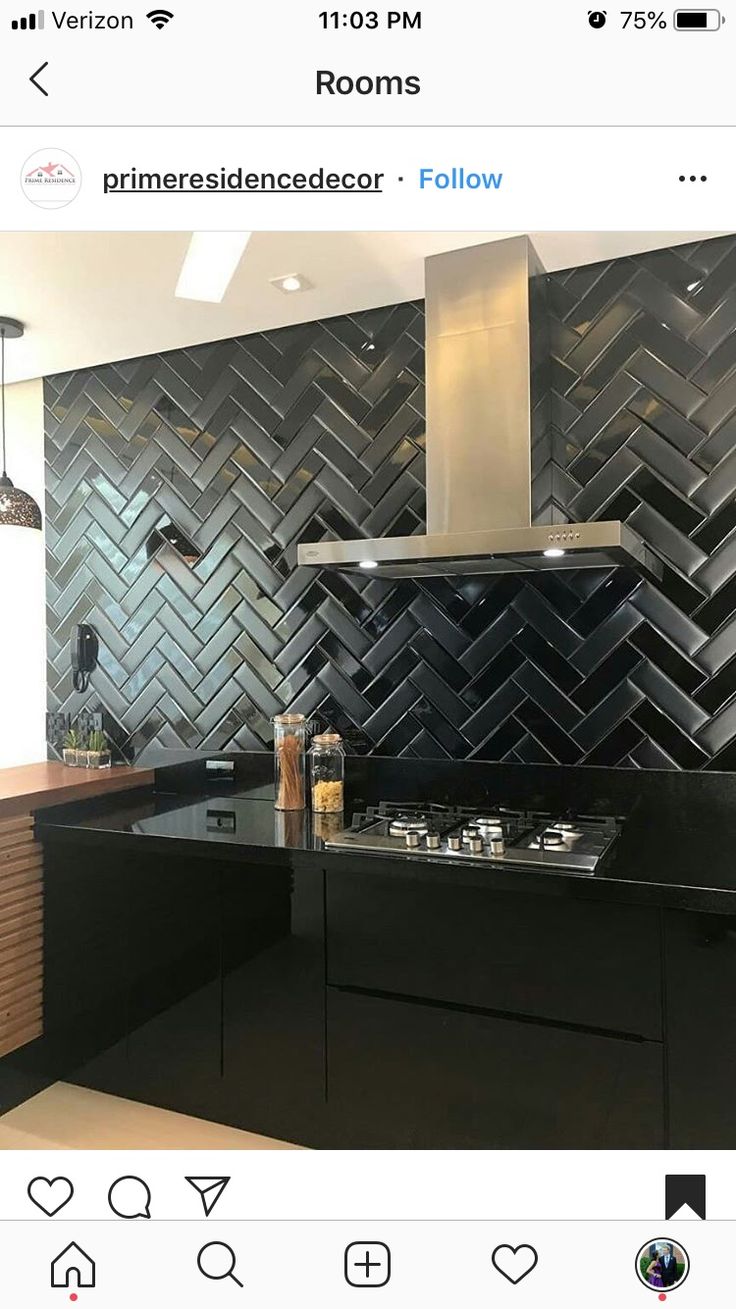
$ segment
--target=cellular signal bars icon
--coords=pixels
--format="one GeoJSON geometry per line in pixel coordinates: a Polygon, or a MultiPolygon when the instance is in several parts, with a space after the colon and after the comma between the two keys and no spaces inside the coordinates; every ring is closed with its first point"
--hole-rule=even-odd
{"type": "Polygon", "coordinates": [[[43,30],[45,25],[45,13],[43,9],[20,18],[11,20],[11,30],[29,31],[43,30]]]}

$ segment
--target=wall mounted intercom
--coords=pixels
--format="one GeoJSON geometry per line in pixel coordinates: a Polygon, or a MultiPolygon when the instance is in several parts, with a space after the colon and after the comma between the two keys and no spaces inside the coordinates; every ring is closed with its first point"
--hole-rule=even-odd
{"type": "Polygon", "coordinates": [[[80,624],[74,630],[71,643],[71,663],[73,674],[73,684],[76,691],[83,692],[87,690],[91,674],[97,666],[99,647],[97,635],[92,627],[87,624],[80,624]]]}

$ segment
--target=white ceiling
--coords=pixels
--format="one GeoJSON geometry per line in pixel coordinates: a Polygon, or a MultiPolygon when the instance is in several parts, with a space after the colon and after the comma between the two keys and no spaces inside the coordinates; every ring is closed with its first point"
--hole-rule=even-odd
{"type": "MultiPolygon", "coordinates": [[[[21,319],[27,327],[25,338],[7,346],[7,380],[15,381],[415,298],[423,296],[423,258],[429,254],[507,236],[511,233],[323,232],[254,233],[223,303],[218,305],[176,300],[174,291],[190,233],[125,233],[12,233],[0,235],[0,315],[21,319]],[[270,278],[299,271],[314,285],[306,292],[287,296],[270,285],[270,278]]],[[[715,234],[691,232],[556,232],[531,234],[544,264],[549,271],[699,239],[715,234]]]]}

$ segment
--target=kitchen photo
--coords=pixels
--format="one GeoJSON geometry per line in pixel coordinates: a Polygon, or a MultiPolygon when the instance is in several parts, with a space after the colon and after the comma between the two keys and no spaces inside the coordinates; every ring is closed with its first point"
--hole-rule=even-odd
{"type": "MultiPolygon", "coordinates": [[[[0,233],[0,1149],[371,1149],[628,1150],[736,1149],[736,421],[736,234],[717,232],[62,232],[0,233]]],[[[659,1277],[658,1253],[645,1250],[641,1275],[659,1277]]]]}

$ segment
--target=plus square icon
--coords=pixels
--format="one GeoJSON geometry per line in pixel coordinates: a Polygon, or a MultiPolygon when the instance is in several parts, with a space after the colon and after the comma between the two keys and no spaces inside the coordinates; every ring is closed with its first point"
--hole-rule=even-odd
{"type": "Polygon", "coordinates": [[[344,1268],[346,1281],[353,1287],[367,1287],[376,1288],[385,1286],[389,1282],[391,1271],[391,1255],[389,1247],[381,1242],[354,1242],[346,1247],[344,1268]]]}

